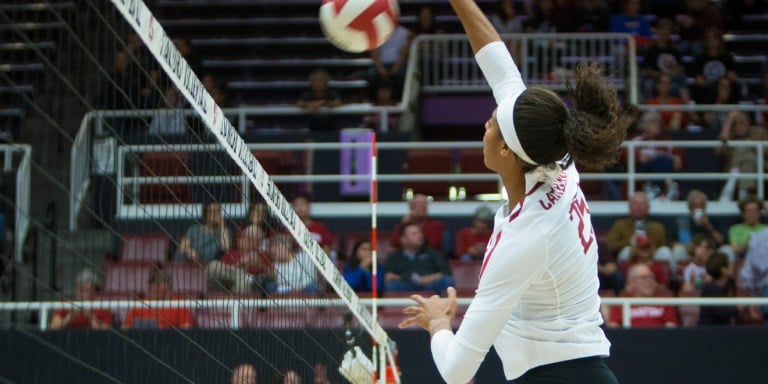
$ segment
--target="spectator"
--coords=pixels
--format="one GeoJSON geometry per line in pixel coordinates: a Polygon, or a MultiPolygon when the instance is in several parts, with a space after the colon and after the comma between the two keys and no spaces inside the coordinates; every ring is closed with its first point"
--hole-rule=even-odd
{"type": "MultiPolygon", "coordinates": [[[[357,241],[343,268],[343,276],[352,289],[358,292],[371,292],[373,279],[372,272],[373,262],[371,244],[369,240],[365,239],[357,241]]],[[[383,265],[379,264],[377,268],[377,289],[380,295],[383,291],[384,271],[383,265]]]]}
{"type": "Polygon", "coordinates": [[[719,29],[714,28],[707,30],[704,40],[704,49],[702,53],[695,56],[693,63],[689,66],[688,75],[694,78],[694,83],[690,88],[691,98],[698,104],[709,104],[713,103],[716,97],[716,90],[714,86],[719,79],[726,77],[732,81],[736,79],[735,64],[732,53],[726,50],[723,40],[722,33],[719,29]]]}
{"type": "MultiPolygon", "coordinates": [[[[190,328],[193,324],[191,312],[188,308],[178,307],[165,307],[157,306],[151,302],[139,304],[143,307],[133,308],[130,309],[123,324],[123,328],[127,329],[134,328],[156,328],[160,329],[175,328],[190,328]]],[[[172,284],[171,276],[166,271],[155,269],[150,273],[149,280],[149,300],[169,300],[173,299],[171,290],[172,284]]]]}
{"type": "Polygon", "coordinates": [[[699,190],[691,190],[688,194],[687,198],[688,208],[690,214],[687,218],[687,226],[690,230],[690,236],[701,234],[708,236],[712,241],[715,247],[719,247],[725,245],[725,238],[721,231],[721,227],[717,219],[709,217],[707,213],[707,195],[703,192],[699,190]]]}
{"type": "Polygon", "coordinates": [[[430,5],[426,4],[422,4],[419,9],[418,22],[413,32],[413,36],[418,36],[424,34],[441,34],[444,32],[437,25],[433,9],[430,5]]]}
{"type": "Polygon", "coordinates": [[[310,217],[311,211],[311,200],[309,196],[304,194],[299,194],[293,198],[292,203],[293,208],[296,214],[312,235],[313,239],[318,242],[325,252],[329,254],[337,251],[330,249],[334,240],[334,236],[324,223],[313,219],[310,217]]]}
{"type": "Polygon", "coordinates": [[[609,31],[613,33],[627,33],[633,36],[638,47],[643,47],[651,43],[652,34],[649,22],[644,16],[640,14],[641,8],[641,4],[640,0],[625,0],[623,13],[620,13],[611,17],[609,31]]]}
{"type": "Polygon", "coordinates": [[[342,105],[341,96],[337,91],[329,88],[330,76],[326,70],[322,69],[316,69],[310,73],[309,78],[310,89],[301,94],[296,105],[310,115],[309,129],[313,131],[327,131],[337,129],[336,124],[335,117],[321,108],[334,108],[342,105]]]}
{"type": "Polygon", "coordinates": [[[173,40],[174,45],[181,55],[186,61],[194,73],[201,73],[202,64],[193,47],[190,39],[186,37],[178,38],[173,40]]]}
{"type": "Polygon", "coordinates": [[[316,270],[314,265],[310,259],[309,255],[299,249],[290,235],[284,234],[273,235],[269,240],[269,253],[273,263],[273,274],[272,278],[274,282],[270,283],[270,291],[278,293],[297,292],[315,292],[318,290],[316,280],[316,270]]]}
{"type": "MultiPolygon", "coordinates": [[[[375,131],[379,131],[383,128],[391,132],[400,130],[401,113],[386,112],[387,116],[387,126],[382,128],[382,115],[378,111],[365,115],[361,123],[361,127],[370,129],[375,131]]],[[[377,90],[376,98],[373,104],[376,106],[395,106],[399,104],[392,97],[392,91],[391,86],[388,81],[381,81],[377,90]]]]}
{"type": "Polygon", "coordinates": [[[385,267],[385,282],[387,291],[410,291],[433,290],[440,295],[449,287],[453,285],[453,280],[450,274],[448,264],[444,256],[436,250],[427,247],[424,242],[424,236],[419,225],[411,222],[400,225],[400,246],[398,250],[394,251],[387,256],[385,267]]]}
{"type": "MultiPolygon", "coordinates": [[[[684,166],[684,153],[682,149],[671,144],[657,145],[639,146],[636,153],[637,172],[650,173],[672,173],[681,171],[684,166]]],[[[640,122],[642,133],[634,138],[633,141],[669,141],[668,137],[663,133],[661,116],[655,111],[648,111],[643,114],[640,122]]],[[[665,180],[655,180],[646,182],[645,187],[649,199],[655,199],[661,197],[671,200],[678,199],[677,185],[670,177],[665,180]]]]}
{"type": "Polygon", "coordinates": [[[611,252],[599,252],[598,267],[598,276],[600,284],[600,290],[609,290],[616,294],[620,293],[624,286],[625,280],[623,271],[621,271],[617,264],[615,255],[611,252]]]}
{"type": "Polygon", "coordinates": [[[301,384],[301,377],[296,370],[291,369],[284,372],[278,375],[273,382],[275,384],[301,384]]]}
{"type": "MultiPolygon", "coordinates": [[[[264,234],[267,237],[275,232],[275,228],[279,225],[271,215],[268,207],[266,203],[262,201],[251,204],[246,215],[246,226],[256,226],[260,228],[264,234]]],[[[266,250],[266,237],[264,243],[258,248],[263,251],[266,250]]]]}
{"type": "Polygon", "coordinates": [[[712,28],[723,29],[723,22],[720,9],[717,6],[709,4],[707,0],[686,0],[686,10],[675,17],[678,26],[681,42],[685,48],[687,44],[691,54],[697,55],[699,47],[696,43],[706,39],[706,30],[712,28]]]}
{"type": "Polygon", "coordinates": [[[236,366],[232,373],[231,380],[231,384],[257,384],[257,372],[253,365],[247,363],[243,363],[236,366]]]}
{"type": "Polygon", "coordinates": [[[604,0],[583,0],[578,2],[574,10],[575,28],[575,32],[584,33],[597,33],[609,31],[610,25],[610,11],[604,0]]]}
{"type": "MultiPolygon", "coordinates": [[[[678,97],[672,96],[672,76],[665,74],[661,74],[657,77],[656,88],[656,96],[647,100],[645,104],[652,105],[682,105],[687,104],[684,100],[678,97]]],[[[660,115],[662,122],[662,131],[675,131],[684,130],[688,124],[688,119],[687,114],[681,111],[661,111],[660,115]]]]}
{"type": "MultiPolygon", "coordinates": [[[[131,66],[131,61],[129,53],[125,51],[117,51],[114,56],[113,68],[109,76],[101,86],[98,98],[95,104],[99,109],[110,110],[126,110],[139,109],[144,107],[141,95],[141,85],[130,72],[131,66]]],[[[121,117],[119,118],[111,118],[105,120],[105,126],[109,133],[119,137],[123,137],[127,134],[137,133],[137,120],[121,117]]]]}
{"type": "Polygon", "coordinates": [[[475,212],[471,227],[467,227],[460,229],[457,235],[455,255],[463,261],[482,260],[485,254],[486,246],[491,236],[495,214],[491,209],[485,206],[480,206],[475,212]]]}
{"type": "Polygon", "coordinates": [[[688,208],[690,215],[678,218],[678,234],[679,243],[674,246],[673,251],[673,255],[675,261],[688,259],[688,251],[686,248],[692,238],[697,235],[702,235],[708,237],[710,241],[717,250],[726,254],[733,261],[733,252],[727,243],[719,222],[717,219],[709,217],[707,213],[707,195],[703,192],[699,190],[691,190],[687,195],[688,208]]]}
{"type": "Polygon", "coordinates": [[[661,287],[667,287],[670,280],[669,269],[663,267],[659,264],[655,263],[653,258],[654,250],[650,241],[646,235],[638,235],[635,240],[635,244],[631,247],[629,260],[622,271],[626,271],[634,265],[640,264],[648,266],[655,276],[655,279],[661,287]]]}
{"type": "Polygon", "coordinates": [[[159,104],[159,95],[157,91],[161,89],[159,66],[157,62],[146,47],[138,33],[131,31],[128,37],[126,50],[140,68],[139,76],[146,77],[141,85],[141,93],[143,100],[143,105],[149,108],[153,108],[159,104]]]}
{"type": "Polygon", "coordinates": [[[686,101],[689,97],[686,82],[687,81],[680,52],[676,48],[672,40],[673,29],[674,25],[672,21],[668,19],[660,19],[657,24],[655,37],[650,46],[645,49],[643,53],[642,74],[644,92],[649,99],[656,87],[659,75],[668,75],[671,80],[671,94],[679,97],[686,101]]]}
{"type": "Polygon", "coordinates": [[[426,195],[420,194],[415,194],[409,204],[409,213],[402,218],[400,223],[396,225],[390,235],[389,240],[392,247],[400,247],[401,228],[404,223],[415,223],[419,225],[429,247],[439,251],[443,251],[443,240],[445,225],[442,221],[435,220],[431,220],[428,215],[428,199],[426,195]]]}
{"type": "Polygon", "coordinates": [[[221,260],[213,260],[207,265],[208,278],[217,283],[221,287],[239,294],[251,292],[265,292],[269,278],[270,261],[260,250],[261,245],[265,239],[264,233],[258,226],[249,226],[242,232],[238,242],[238,248],[230,250],[222,256],[221,260]]]}
{"type": "Polygon", "coordinates": [[[180,135],[186,133],[186,119],[184,115],[184,106],[178,89],[174,85],[169,85],[164,92],[164,96],[161,101],[160,109],[156,110],[148,129],[149,134],[164,136],[165,135],[180,135]]]}
{"type": "Polygon", "coordinates": [[[313,384],[330,384],[328,377],[327,368],[325,364],[318,362],[314,366],[314,373],[313,384]]]}
{"type": "MultiPolygon", "coordinates": [[[[489,20],[496,30],[501,34],[509,34],[522,33],[524,29],[522,19],[516,15],[514,0],[498,0],[496,5],[495,12],[489,16],[489,20]]],[[[512,55],[515,62],[521,62],[519,39],[509,39],[507,42],[508,49],[512,55]]]]}
{"type": "Polygon", "coordinates": [[[369,92],[368,96],[371,101],[375,98],[375,93],[378,89],[380,81],[388,81],[392,87],[392,95],[394,99],[399,100],[402,95],[406,66],[408,59],[409,48],[413,35],[409,30],[402,25],[398,24],[388,39],[380,46],[372,51],[371,55],[374,65],[368,71],[366,78],[369,84],[369,92]]]}
{"type": "MultiPolygon", "coordinates": [[[[757,173],[757,150],[753,147],[732,147],[727,144],[731,141],[763,141],[768,140],[768,132],[764,127],[756,126],[751,126],[747,115],[743,111],[735,110],[730,112],[721,129],[719,137],[723,144],[719,151],[725,158],[725,168],[731,171],[731,179],[725,185],[721,199],[731,200],[735,189],[737,193],[737,198],[741,199],[747,195],[756,192],[756,180],[749,178],[736,180],[739,173],[757,173]]],[[[768,160],[768,152],[763,154],[764,160],[768,160]]]]}
{"type": "MultiPolygon", "coordinates": [[[[768,229],[763,229],[753,234],[748,242],[748,247],[746,251],[746,259],[740,273],[741,287],[751,294],[758,297],[768,297],[768,229]]],[[[760,313],[764,320],[768,320],[768,306],[761,306],[760,313]]]]}
{"type": "Polygon", "coordinates": [[[618,261],[628,260],[630,255],[630,246],[634,244],[638,236],[646,235],[650,241],[652,246],[655,250],[654,255],[655,260],[671,260],[671,251],[667,245],[666,231],[663,225],[659,222],[650,220],[648,216],[649,210],[649,204],[647,196],[645,192],[638,191],[633,194],[629,201],[629,210],[630,216],[625,218],[620,219],[614,222],[607,235],[607,245],[610,250],[618,255],[618,261]]]}
{"type": "Polygon", "coordinates": [[[205,264],[218,259],[231,248],[231,239],[230,232],[225,223],[221,211],[221,206],[217,203],[207,203],[203,205],[201,222],[192,224],[185,233],[179,244],[179,253],[183,259],[205,264]]]}
{"type": "MultiPolygon", "coordinates": [[[[71,309],[60,309],[55,311],[49,325],[50,330],[67,329],[80,329],[84,328],[95,329],[107,329],[111,327],[112,323],[112,314],[109,309],[93,308],[75,308],[71,309]]],[[[77,274],[75,288],[75,301],[90,301],[95,300],[101,285],[100,280],[95,272],[90,269],[84,269],[77,274]]]]}
{"type": "Polygon", "coordinates": [[[533,9],[533,17],[529,17],[524,26],[526,32],[545,33],[570,32],[572,28],[569,18],[570,12],[568,5],[556,0],[538,0],[533,9]]]}
{"type": "Polygon", "coordinates": [[[211,95],[215,103],[221,108],[226,108],[230,107],[229,101],[227,95],[219,81],[212,75],[212,74],[208,73],[203,75],[201,81],[204,87],[211,95]]]}
{"type": "Polygon", "coordinates": [[[706,266],[708,260],[715,251],[712,241],[708,236],[699,234],[693,237],[690,247],[691,251],[691,262],[684,269],[682,275],[682,283],[681,291],[685,293],[692,293],[700,290],[705,283],[711,280],[711,277],[707,275],[706,266]]]}
{"type": "MultiPolygon", "coordinates": [[[[637,305],[631,307],[630,323],[632,327],[664,327],[669,328],[676,327],[678,323],[676,308],[671,306],[655,305],[637,305]]],[[[638,264],[631,267],[628,272],[627,284],[622,297],[663,297],[668,296],[664,291],[660,290],[654,274],[647,265],[638,264]]],[[[622,325],[622,306],[612,306],[610,312],[609,320],[607,325],[610,327],[618,327],[622,325]]]]}
{"type": "MultiPolygon", "coordinates": [[[[709,257],[706,264],[706,273],[711,277],[711,281],[705,282],[701,289],[701,297],[735,297],[736,288],[733,278],[732,265],[729,260],[727,255],[717,252],[709,257]]],[[[702,306],[700,312],[699,325],[733,325],[738,315],[738,308],[733,306],[702,306]]]]}
{"type": "Polygon", "coordinates": [[[744,257],[751,238],[754,235],[765,230],[768,226],[760,222],[761,208],[762,202],[757,198],[753,196],[748,196],[739,202],[739,208],[743,222],[734,225],[729,228],[729,236],[731,247],[737,257],[744,257]]]}
{"type": "Polygon", "coordinates": [[[498,0],[496,5],[495,12],[489,16],[489,19],[499,34],[523,33],[523,24],[521,18],[517,16],[515,9],[515,4],[513,0],[498,0]]]}

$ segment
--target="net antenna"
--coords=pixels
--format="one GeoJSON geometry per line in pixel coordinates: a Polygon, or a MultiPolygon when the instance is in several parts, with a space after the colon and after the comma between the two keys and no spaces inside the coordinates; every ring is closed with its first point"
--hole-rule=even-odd
{"type": "Polygon", "coordinates": [[[347,312],[344,317],[345,336],[348,348],[338,369],[342,376],[351,383],[356,384],[364,384],[373,383],[374,379],[374,367],[372,361],[367,357],[359,346],[355,345],[355,338],[352,329],[353,315],[347,312]]]}
{"type": "MultiPolygon", "coordinates": [[[[396,366],[389,337],[345,280],[332,261],[313,238],[312,235],[293,210],[290,204],[267,174],[238,132],[225,116],[176,47],[163,28],[142,0],[111,0],[111,2],[135,31],[181,93],[191,106],[199,115],[205,126],[216,138],[262,196],[277,218],[293,236],[308,255],[318,270],[343,301],[381,349],[381,361],[387,360],[390,366],[396,366]]],[[[395,382],[400,383],[399,375],[395,375],[395,382]]],[[[379,382],[383,382],[385,375],[380,375],[379,382]]]]}

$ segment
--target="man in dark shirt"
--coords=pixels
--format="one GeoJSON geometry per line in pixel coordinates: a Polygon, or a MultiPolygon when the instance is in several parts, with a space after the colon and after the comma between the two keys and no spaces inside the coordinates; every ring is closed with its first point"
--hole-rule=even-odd
{"type": "Polygon", "coordinates": [[[336,125],[335,120],[332,115],[322,109],[323,107],[328,108],[339,107],[342,103],[339,92],[328,88],[330,77],[327,71],[323,69],[316,69],[309,75],[310,90],[305,91],[300,97],[297,106],[310,114],[310,122],[309,126],[310,130],[332,130],[336,129],[336,125]]]}
{"type": "Polygon", "coordinates": [[[387,256],[385,267],[385,291],[409,291],[432,290],[441,295],[448,287],[453,285],[453,280],[450,274],[448,264],[444,256],[437,251],[425,246],[424,236],[418,224],[409,222],[403,224],[400,228],[400,237],[401,247],[387,256]]]}

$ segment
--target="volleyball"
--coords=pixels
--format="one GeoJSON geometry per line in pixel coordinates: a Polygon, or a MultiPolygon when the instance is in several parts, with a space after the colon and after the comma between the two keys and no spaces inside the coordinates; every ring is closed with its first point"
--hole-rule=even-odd
{"type": "Polygon", "coordinates": [[[331,43],[340,49],[349,52],[356,53],[373,50],[385,42],[397,26],[397,19],[399,15],[399,8],[396,0],[323,0],[319,13],[319,19],[324,34],[331,43]]]}

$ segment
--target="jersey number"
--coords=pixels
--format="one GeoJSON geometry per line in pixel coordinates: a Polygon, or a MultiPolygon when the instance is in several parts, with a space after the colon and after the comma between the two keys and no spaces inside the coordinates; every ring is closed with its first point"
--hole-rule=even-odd
{"type": "Polygon", "coordinates": [[[590,212],[583,197],[577,197],[571,203],[569,211],[569,218],[571,222],[578,219],[578,232],[582,247],[585,255],[594,241],[594,233],[590,225],[589,228],[584,221],[589,219],[585,216],[590,213],[590,212]]]}

